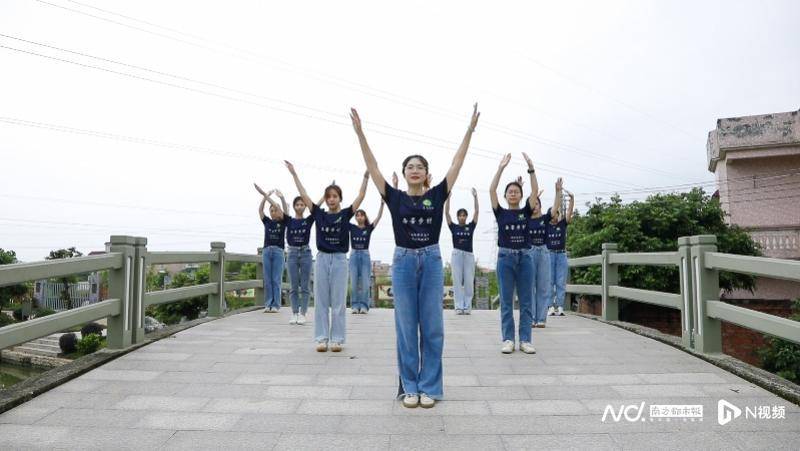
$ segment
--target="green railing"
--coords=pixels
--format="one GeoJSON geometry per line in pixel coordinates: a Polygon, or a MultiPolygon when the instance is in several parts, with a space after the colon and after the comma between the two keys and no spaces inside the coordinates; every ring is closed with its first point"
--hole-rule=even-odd
{"type": "Polygon", "coordinates": [[[7,326],[0,328],[0,350],[89,322],[106,318],[108,347],[112,349],[121,349],[144,341],[144,319],[146,306],[180,301],[199,296],[208,296],[207,312],[210,317],[220,317],[224,310],[224,294],[233,290],[255,288],[255,299],[263,299],[263,290],[261,249],[255,254],[225,253],[225,243],[212,241],[210,252],[148,252],[146,237],[111,236],[110,252],[104,255],[51,261],[5,265],[0,266],[0,287],[36,280],[99,271],[108,271],[108,299],[94,304],[7,326]],[[209,283],[194,286],[147,292],[145,283],[148,266],[159,264],[171,264],[175,263],[206,263],[210,265],[209,283]],[[256,263],[256,279],[237,281],[226,281],[224,270],[226,262],[256,263]]]}
{"type": "Polygon", "coordinates": [[[685,347],[708,353],[718,353],[722,351],[721,320],[800,344],[800,322],[736,306],[720,301],[719,270],[785,280],[800,281],[800,261],[717,253],[716,236],[710,235],[679,237],[677,252],[631,253],[618,253],[616,243],[606,243],[602,245],[602,253],[598,255],[569,259],[569,267],[574,268],[600,265],[602,270],[602,285],[567,285],[567,293],[602,296],[602,317],[606,320],[618,320],[619,314],[618,302],[620,298],[662,306],[679,310],[681,314],[682,342],[685,347]],[[619,286],[618,269],[620,265],[667,266],[679,268],[680,294],[630,288],[619,286]]]}

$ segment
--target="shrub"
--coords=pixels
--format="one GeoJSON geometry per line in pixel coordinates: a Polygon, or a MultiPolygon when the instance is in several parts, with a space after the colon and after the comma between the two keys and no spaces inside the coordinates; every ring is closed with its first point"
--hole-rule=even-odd
{"type": "Polygon", "coordinates": [[[80,330],[82,338],[89,335],[92,334],[102,335],[102,332],[104,328],[103,326],[95,322],[91,322],[86,324],[80,330]]]}
{"type": "Polygon", "coordinates": [[[22,321],[28,318],[23,318],[22,309],[22,307],[17,307],[19,308],[14,309],[12,313],[14,319],[18,321],[22,321]]]}
{"type": "Polygon", "coordinates": [[[77,346],[77,350],[83,355],[87,355],[93,353],[99,349],[102,345],[102,336],[95,334],[90,334],[85,336],[78,342],[77,346]]]}
{"type": "Polygon", "coordinates": [[[16,323],[17,321],[13,318],[4,313],[0,313],[0,327],[4,327],[4,326],[16,323]]]}
{"type": "MultiPolygon", "coordinates": [[[[773,337],[768,337],[768,346],[758,351],[762,360],[763,368],[777,375],[795,383],[800,382],[800,345],[788,341],[773,337]]],[[[793,302],[791,320],[800,321],[800,299],[797,299],[793,302]]]]}
{"type": "Polygon", "coordinates": [[[70,332],[62,335],[59,339],[59,345],[63,354],[69,354],[75,352],[77,349],[78,340],[75,334],[70,332]]]}
{"type": "Polygon", "coordinates": [[[32,316],[39,317],[43,317],[55,314],[57,312],[51,309],[47,308],[41,308],[34,311],[32,316]]]}

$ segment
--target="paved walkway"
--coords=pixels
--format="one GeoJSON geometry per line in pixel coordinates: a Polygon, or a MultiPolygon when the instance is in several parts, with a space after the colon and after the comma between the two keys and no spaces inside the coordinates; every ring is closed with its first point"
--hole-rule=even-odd
{"type": "Polygon", "coordinates": [[[770,449],[800,449],[800,408],[714,366],[671,347],[606,324],[574,316],[551,318],[548,328],[533,330],[537,355],[499,354],[499,312],[477,311],[469,317],[446,312],[445,400],[432,409],[404,409],[393,399],[396,389],[393,319],[392,310],[374,310],[368,315],[348,315],[348,342],[343,353],[316,353],[311,342],[312,326],[288,326],[289,310],[283,308],[280,314],[247,313],[203,324],[138,350],[86,374],[0,416],[0,448],[104,448],[351,449],[521,449],[525,448],[770,449]],[[649,421],[649,408],[638,422],[601,420],[606,405],[637,404],[703,404],[704,421],[649,421]],[[786,419],[745,419],[745,406],[784,406],[786,419]],[[722,427],[717,423],[717,402],[722,398],[743,409],[742,415],[722,427]]]}

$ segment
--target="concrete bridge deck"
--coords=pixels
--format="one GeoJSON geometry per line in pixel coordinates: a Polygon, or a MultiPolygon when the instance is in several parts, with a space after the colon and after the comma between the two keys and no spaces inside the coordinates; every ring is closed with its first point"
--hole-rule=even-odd
{"type": "Polygon", "coordinates": [[[348,315],[348,342],[343,353],[316,353],[312,347],[312,325],[288,326],[289,310],[285,308],[279,314],[245,313],[202,324],[130,353],[0,415],[0,449],[32,448],[303,449],[556,449],[560,448],[601,449],[800,449],[800,408],[715,366],[662,343],[599,322],[575,316],[552,318],[547,328],[533,330],[537,355],[499,354],[499,314],[495,311],[476,311],[469,317],[446,312],[445,399],[432,409],[406,409],[393,399],[396,389],[393,311],[375,309],[368,315],[348,315]],[[703,405],[704,420],[649,421],[650,404],[703,405]],[[605,407],[645,403],[645,412],[637,422],[601,420],[605,407]],[[717,402],[723,398],[742,409],[742,415],[724,426],[717,423],[717,402]],[[746,418],[745,407],[784,406],[786,419],[746,418]]]}

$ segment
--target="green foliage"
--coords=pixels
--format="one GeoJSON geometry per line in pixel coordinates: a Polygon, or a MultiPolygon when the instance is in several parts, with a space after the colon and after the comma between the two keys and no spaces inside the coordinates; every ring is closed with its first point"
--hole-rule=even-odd
{"type": "Polygon", "coordinates": [[[57,312],[51,309],[47,308],[39,308],[41,309],[37,309],[32,312],[32,316],[37,318],[42,317],[48,316],[57,313],[57,312]]]}
{"type": "MultiPolygon", "coordinates": [[[[178,324],[183,316],[190,320],[195,319],[199,316],[199,313],[207,307],[207,296],[199,296],[188,300],[159,305],[154,307],[149,313],[161,322],[167,324],[178,324]]],[[[176,274],[171,283],[169,288],[178,288],[182,287],[208,283],[210,268],[208,265],[202,265],[194,274],[180,273],[176,274]]]]}
{"type": "MultiPolygon", "coordinates": [[[[64,285],[61,294],[61,299],[65,301],[67,309],[72,309],[72,300],[69,291],[70,285],[78,281],[79,275],[69,275],[55,279],[64,285]]],[[[74,247],[69,247],[71,248],[51,251],[45,259],[50,260],[73,258],[83,256],[83,254],[74,247]]]]}
{"type": "Polygon", "coordinates": [[[101,335],[95,334],[90,334],[83,337],[77,344],[77,351],[82,355],[86,355],[95,352],[101,348],[103,344],[103,339],[101,335]]]}
{"type": "Polygon", "coordinates": [[[255,299],[251,297],[240,297],[234,296],[230,294],[226,294],[226,299],[227,305],[229,310],[234,310],[255,305],[255,299]]]}
{"type": "Polygon", "coordinates": [[[164,288],[164,281],[167,274],[166,272],[157,272],[150,267],[148,270],[146,277],[146,288],[147,292],[161,290],[164,288]]]}
{"type": "Polygon", "coordinates": [[[17,321],[16,319],[4,313],[0,313],[0,327],[3,327],[12,324],[16,323],[17,321]]]}
{"type": "MultiPolygon", "coordinates": [[[[28,287],[24,284],[18,284],[0,288],[0,309],[8,305],[14,300],[22,299],[28,292],[28,287]]],[[[0,249],[0,265],[19,263],[18,262],[15,251],[11,250],[7,251],[1,248],[0,249]]]]}
{"type": "Polygon", "coordinates": [[[257,271],[257,265],[254,263],[245,263],[240,267],[238,275],[236,278],[238,280],[252,280],[258,278],[257,271]]]}
{"type": "Polygon", "coordinates": [[[80,330],[82,336],[86,336],[92,334],[102,335],[102,330],[105,328],[100,324],[95,322],[91,322],[84,325],[80,330]]]}
{"type": "MultiPolygon", "coordinates": [[[[709,234],[717,236],[719,252],[744,255],[760,255],[759,248],[746,231],[725,222],[725,215],[717,199],[712,198],[700,188],[694,188],[690,192],[673,194],[658,194],[650,196],[645,200],[624,204],[619,196],[613,196],[608,203],[597,198],[584,215],[576,214],[569,226],[567,246],[572,257],[579,257],[600,254],[602,243],[618,243],[618,252],[652,252],[673,251],[677,249],[677,239],[682,236],[709,234]]],[[[619,272],[621,286],[675,293],[679,292],[678,269],[674,268],[635,266],[621,266],[619,272]]],[[[754,290],[755,279],[751,276],[721,272],[719,285],[727,292],[737,289],[754,290]]],[[[577,284],[601,284],[601,269],[597,266],[572,271],[572,280],[577,284]]]]}
{"type": "MultiPolygon", "coordinates": [[[[758,351],[761,358],[763,368],[795,383],[800,383],[800,345],[788,341],[773,337],[768,337],[768,346],[758,351]]],[[[800,321],[800,298],[793,301],[791,319],[795,321],[800,321]]]]}

